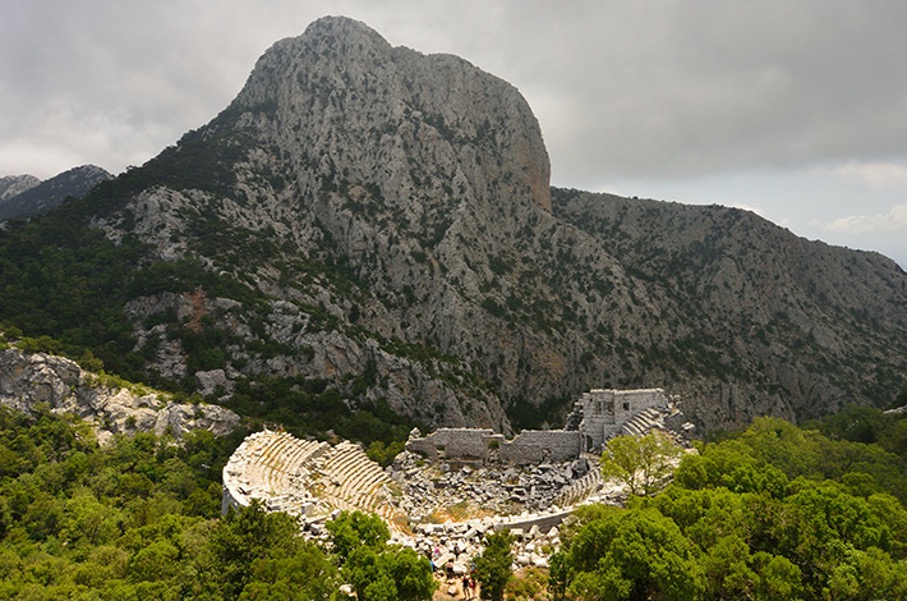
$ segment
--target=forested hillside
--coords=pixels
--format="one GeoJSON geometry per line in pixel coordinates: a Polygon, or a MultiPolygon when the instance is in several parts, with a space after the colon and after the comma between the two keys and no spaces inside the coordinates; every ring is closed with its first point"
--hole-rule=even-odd
{"type": "MultiPolygon", "coordinates": [[[[281,513],[266,514],[257,506],[220,516],[220,469],[242,435],[218,440],[204,430],[185,436],[181,446],[167,436],[116,437],[112,446],[99,448],[86,425],[73,418],[40,411],[30,417],[0,407],[0,599],[342,599],[340,584],[351,583],[362,599],[427,599],[433,588],[426,559],[384,545],[388,530],[378,518],[344,514],[330,527],[334,553],[302,540],[292,519],[281,513]]],[[[514,594],[592,599],[823,599],[899,599],[905,597],[905,420],[864,408],[854,408],[807,431],[777,419],[760,419],[744,432],[699,447],[701,454],[688,456],[677,471],[674,484],[657,496],[630,498],[626,508],[598,506],[585,507],[562,530],[562,548],[553,558],[550,581],[505,576],[499,585],[514,594]]]]}
{"type": "Polygon", "coordinates": [[[179,446],[172,438],[141,434],[131,437],[117,436],[112,446],[99,448],[87,425],[70,416],[58,416],[42,410],[31,418],[0,406],[0,599],[346,599],[339,587],[351,582],[366,599],[427,599],[435,589],[427,560],[412,551],[386,547],[388,528],[381,519],[358,514],[341,516],[327,525],[333,536],[333,553],[303,539],[295,519],[283,513],[268,513],[257,504],[221,515],[220,470],[242,436],[215,438],[209,431],[194,431],[179,446]]]}

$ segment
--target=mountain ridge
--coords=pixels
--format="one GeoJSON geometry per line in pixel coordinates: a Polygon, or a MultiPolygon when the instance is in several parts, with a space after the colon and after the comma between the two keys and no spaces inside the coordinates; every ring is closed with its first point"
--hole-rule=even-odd
{"type": "Polygon", "coordinates": [[[19,178],[7,186],[0,180],[0,221],[15,219],[28,219],[36,215],[47,212],[63,203],[69,197],[82,197],[99,183],[110,179],[114,176],[102,168],[89,164],[72,168],[43,181],[31,176],[14,176],[10,178],[19,178]],[[24,181],[25,187],[21,187],[24,181]]]}
{"type": "Polygon", "coordinates": [[[586,389],[660,386],[683,397],[684,411],[705,429],[736,427],[763,413],[800,420],[835,410],[850,402],[887,407],[904,394],[905,272],[896,265],[852,250],[827,251],[742,210],[679,205],[550,188],[548,158],[538,123],[516,88],[451,55],[426,55],[389,44],[364,24],[345,18],[324,18],[312,24],[302,36],[279,41],[261,57],[236,99],[207,125],[188,133],[151,161],[95,188],[85,200],[60,208],[122,256],[130,286],[103,300],[116,318],[120,354],[108,353],[104,362],[124,362],[156,384],[203,391],[229,405],[246,385],[271,379],[326,381],[351,408],[387,406],[407,419],[434,426],[490,426],[505,432],[529,426],[559,426],[572,401],[586,389]],[[778,249],[797,251],[799,266],[778,249]]]}

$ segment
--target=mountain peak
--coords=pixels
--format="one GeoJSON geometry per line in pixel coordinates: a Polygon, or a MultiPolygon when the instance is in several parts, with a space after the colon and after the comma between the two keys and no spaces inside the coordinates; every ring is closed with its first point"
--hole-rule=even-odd
{"type": "Polygon", "coordinates": [[[376,43],[390,46],[386,40],[376,31],[363,22],[344,16],[325,16],[314,21],[307,27],[302,37],[311,38],[326,37],[340,39],[346,38],[351,39],[366,37],[371,39],[376,43]]]}
{"type": "Polygon", "coordinates": [[[296,171],[317,188],[340,185],[336,177],[344,172],[376,187],[385,201],[402,209],[422,194],[445,203],[433,209],[445,214],[464,203],[487,207],[528,200],[550,212],[549,161],[537,120],[519,90],[463,60],[449,55],[425,55],[403,47],[394,48],[376,32],[359,21],[343,17],[326,17],[311,24],[301,36],[277,42],[262,56],[231,108],[258,115],[260,126],[296,164],[296,171]]]}
{"type": "Polygon", "coordinates": [[[0,203],[16,196],[40,184],[41,180],[34,176],[27,174],[23,175],[16,175],[0,177],[0,203]]]}

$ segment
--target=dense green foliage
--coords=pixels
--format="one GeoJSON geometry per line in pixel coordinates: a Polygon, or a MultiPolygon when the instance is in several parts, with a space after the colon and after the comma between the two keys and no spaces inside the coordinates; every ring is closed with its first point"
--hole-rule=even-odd
{"type": "Polygon", "coordinates": [[[430,600],[436,588],[429,560],[412,550],[386,544],[390,534],[387,525],[379,517],[356,511],[342,513],[327,525],[335,552],[342,561],[341,573],[361,600],[430,600]]]}
{"type": "MultiPolygon", "coordinates": [[[[329,552],[302,539],[293,520],[283,513],[266,513],[256,505],[220,515],[220,470],[239,438],[218,439],[206,431],[191,433],[179,444],[167,436],[116,437],[112,445],[99,448],[90,429],[80,421],[39,408],[32,418],[0,407],[0,598],[95,599],[317,599],[341,597],[340,583],[350,583],[360,599],[428,599],[435,588],[428,561],[412,551],[386,545],[389,529],[377,516],[346,512],[327,524],[333,546],[329,552]]],[[[588,506],[562,528],[563,546],[552,558],[548,590],[557,597],[585,598],[763,599],[826,598],[900,599],[905,597],[906,515],[904,503],[905,475],[903,456],[882,450],[880,445],[837,439],[766,417],[736,436],[699,446],[699,454],[686,454],[675,474],[674,483],[655,496],[630,497],[626,507],[588,506]]],[[[512,580],[509,533],[489,534],[486,549],[475,561],[484,598],[500,599],[512,580]]],[[[905,419],[847,410],[875,426],[874,442],[897,440],[905,419]]],[[[853,432],[855,421],[831,416],[827,433],[853,432]]]]}
{"type": "Polygon", "coordinates": [[[60,352],[78,359],[88,348],[110,369],[127,378],[141,381],[143,357],[132,351],[135,342],[131,327],[122,312],[127,292],[134,280],[129,274],[140,254],[140,245],[128,240],[118,246],[104,238],[101,232],[73,226],[72,220],[42,218],[4,232],[0,238],[0,272],[2,279],[0,290],[0,312],[7,331],[18,330],[32,337],[48,336],[63,342],[60,352]]]}
{"type": "Polygon", "coordinates": [[[300,537],[297,521],[285,513],[267,513],[254,501],[251,506],[229,511],[224,518],[211,525],[208,538],[198,550],[198,556],[189,560],[193,575],[183,586],[180,597],[188,596],[199,599],[332,599],[338,596],[340,581],[338,568],[324,551],[300,537]]]}
{"type": "Polygon", "coordinates": [[[211,538],[217,531],[220,506],[220,470],[238,439],[218,439],[205,430],[189,434],[178,447],[171,438],[142,433],[133,438],[117,437],[111,446],[99,448],[90,429],[79,421],[38,410],[33,419],[0,407],[0,598],[66,599],[89,598],[124,599],[166,597],[217,597],[217,592],[199,590],[198,574],[211,538]]]}
{"type": "Polygon", "coordinates": [[[0,599],[343,599],[340,586],[343,581],[352,583],[360,599],[429,599],[436,588],[428,560],[414,552],[387,545],[388,527],[375,515],[344,513],[326,525],[332,536],[333,551],[327,551],[301,538],[296,521],[284,513],[267,513],[256,503],[221,515],[220,471],[239,440],[235,438],[216,439],[208,430],[188,434],[180,446],[171,438],[142,433],[133,438],[117,437],[111,446],[99,448],[90,429],[78,420],[41,410],[32,418],[0,407],[0,599]]]}
{"type": "Polygon", "coordinates": [[[481,598],[489,600],[501,600],[505,589],[511,577],[511,566],[514,559],[511,550],[511,545],[513,541],[513,537],[507,529],[488,534],[485,539],[485,550],[475,559],[476,571],[476,576],[480,586],[481,598]]]}
{"type": "MultiPolygon", "coordinates": [[[[842,411],[805,424],[805,428],[817,429],[823,434],[832,439],[877,445],[889,453],[900,455],[904,460],[908,447],[906,443],[906,418],[886,414],[875,408],[851,405],[842,411]]],[[[903,390],[900,399],[906,399],[903,390]]]]}
{"type": "Polygon", "coordinates": [[[563,545],[551,562],[550,589],[556,596],[585,599],[905,599],[906,515],[904,504],[905,468],[903,459],[874,445],[833,440],[817,432],[802,430],[782,420],[763,418],[736,437],[702,446],[699,454],[686,455],[675,474],[675,482],[655,497],[631,497],[626,508],[595,506],[578,512],[574,526],[563,529],[563,545]]]}
{"type": "Polygon", "coordinates": [[[649,495],[662,486],[663,482],[670,474],[675,461],[682,452],[681,447],[659,431],[652,431],[644,436],[622,435],[609,440],[602,455],[600,467],[604,480],[616,479],[623,483],[629,493],[649,495]]]}

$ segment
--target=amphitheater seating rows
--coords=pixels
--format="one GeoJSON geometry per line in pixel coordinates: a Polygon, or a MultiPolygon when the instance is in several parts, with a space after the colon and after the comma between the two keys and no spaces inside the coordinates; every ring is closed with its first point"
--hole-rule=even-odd
{"type": "Polygon", "coordinates": [[[286,490],[289,486],[289,477],[297,472],[302,464],[322,445],[317,442],[300,440],[293,437],[286,433],[281,432],[271,439],[262,449],[262,453],[259,457],[258,467],[263,475],[269,491],[278,494],[286,490]]]}
{"type": "MultiPolygon", "coordinates": [[[[345,441],[333,446],[324,442],[299,440],[284,432],[263,431],[249,436],[231,458],[224,470],[226,484],[246,498],[260,498],[271,509],[298,512],[315,510],[317,514],[328,513],[331,509],[372,512],[385,519],[394,532],[407,521],[394,502],[391,492],[396,486],[382,468],[370,459],[359,445],[345,441]]],[[[553,503],[561,508],[568,507],[582,500],[602,485],[598,471],[592,471],[566,488],[553,503]]],[[[632,432],[649,430],[657,417],[643,412],[624,426],[632,432]]]]}
{"type": "Polygon", "coordinates": [[[621,434],[640,436],[644,435],[654,428],[659,428],[662,426],[661,421],[661,414],[657,409],[649,408],[642,411],[634,416],[622,425],[621,430],[621,434]]]}
{"type": "Polygon", "coordinates": [[[342,510],[375,512],[386,519],[392,526],[401,521],[399,511],[390,503],[389,488],[392,482],[382,469],[368,458],[360,446],[347,442],[332,446],[326,442],[302,441],[282,432],[264,431],[247,437],[225,468],[225,485],[230,485],[243,497],[261,499],[269,508],[299,512],[315,498],[320,498],[323,512],[333,508],[342,510]]]}
{"type": "Polygon", "coordinates": [[[400,517],[400,513],[391,503],[385,487],[390,486],[391,481],[380,467],[369,459],[359,446],[345,442],[335,447],[330,458],[327,458],[322,466],[325,482],[325,497],[332,506],[344,510],[359,510],[378,514],[387,520],[393,526],[400,517]]]}
{"type": "Polygon", "coordinates": [[[308,461],[324,452],[328,444],[311,441],[299,440],[284,432],[261,431],[247,438],[234,455],[224,471],[239,484],[241,488],[249,497],[267,498],[271,499],[301,497],[287,495],[292,489],[292,479],[308,461]]]}
{"type": "Polygon", "coordinates": [[[598,470],[593,470],[574,482],[563,490],[554,500],[552,504],[563,508],[568,507],[588,497],[592,493],[599,489],[602,484],[601,476],[598,470]]]}

